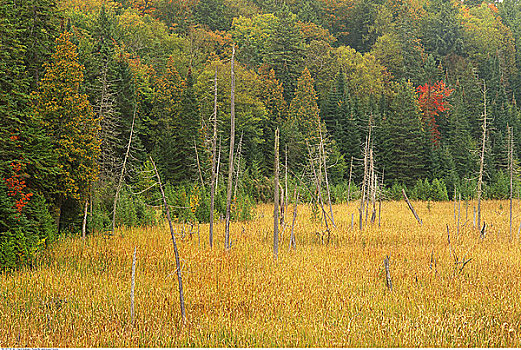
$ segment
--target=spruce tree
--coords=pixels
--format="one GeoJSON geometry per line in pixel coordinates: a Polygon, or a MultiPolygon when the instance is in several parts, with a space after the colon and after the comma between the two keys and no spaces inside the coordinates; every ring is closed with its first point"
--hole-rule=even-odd
{"type": "Polygon", "coordinates": [[[386,170],[386,178],[389,182],[396,181],[408,185],[413,185],[417,179],[426,178],[428,169],[426,153],[425,149],[426,145],[425,133],[422,129],[420,111],[416,99],[415,90],[410,82],[402,81],[395,86],[396,94],[390,104],[389,113],[382,124],[386,134],[382,141],[382,152],[381,157],[383,165],[386,170]]]}

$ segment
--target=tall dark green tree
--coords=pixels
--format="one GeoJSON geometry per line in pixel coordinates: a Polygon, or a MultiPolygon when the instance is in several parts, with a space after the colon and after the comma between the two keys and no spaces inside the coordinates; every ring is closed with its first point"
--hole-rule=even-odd
{"type": "Polygon", "coordinates": [[[411,185],[418,179],[427,177],[429,168],[426,147],[426,140],[425,133],[422,129],[420,112],[419,107],[416,101],[415,90],[410,82],[402,81],[395,85],[396,93],[390,104],[388,113],[382,123],[383,132],[385,135],[382,139],[380,146],[381,159],[386,173],[386,178],[388,182],[396,181],[407,185],[411,185]]]}
{"type": "Polygon", "coordinates": [[[463,52],[463,42],[462,27],[459,18],[458,10],[454,2],[450,0],[434,0],[429,2],[427,9],[427,14],[422,20],[422,42],[427,52],[434,54],[436,59],[440,60],[451,54],[461,55],[463,52]]]}

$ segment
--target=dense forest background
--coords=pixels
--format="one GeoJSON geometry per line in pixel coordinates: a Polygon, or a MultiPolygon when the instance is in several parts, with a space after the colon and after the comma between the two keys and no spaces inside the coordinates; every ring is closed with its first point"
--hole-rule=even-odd
{"type": "Polygon", "coordinates": [[[508,129],[513,131],[515,149],[521,149],[521,113],[518,104],[521,94],[521,4],[515,0],[495,2],[436,0],[130,0],[126,1],[78,0],[1,0],[0,15],[0,266],[11,267],[30,260],[36,250],[51,243],[57,235],[80,231],[84,212],[88,213],[87,232],[110,230],[115,193],[123,173],[117,216],[118,225],[154,224],[159,197],[149,156],[153,157],[166,184],[167,196],[178,220],[207,222],[214,109],[214,84],[217,77],[219,172],[215,213],[225,212],[225,188],[230,131],[231,56],[235,44],[237,148],[233,217],[246,219],[254,202],[272,200],[275,128],[281,128],[281,159],[287,166],[291,186],[305,186],[309,166],[308,151],[320,136],[324,138],[333,200],[344,200],[352,163],[353,194],[363,178],[362,147],[371,128],[375,167],[386,185],[388,199],[397,195],[403,186],[410,188],[412,198],[427,200],[450,199],[456,192],[469,199],[475,195],[484,118],[486,112],[485,198],[508,197],[508,129]],[[121,172],[130,138],[128,161],[121,172]]]}

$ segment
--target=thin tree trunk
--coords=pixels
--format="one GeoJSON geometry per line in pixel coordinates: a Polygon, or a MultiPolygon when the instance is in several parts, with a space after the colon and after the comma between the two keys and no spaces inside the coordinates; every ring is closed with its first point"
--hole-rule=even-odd
{"type": "Polygon", "coordinates": [[[220,167],[222,143],[221,142],[222,140],[220,136],[219,138],[219,146],[217,158],[216,175],[215,185],[216,191],[218,188],[219,177],[220,171],[220,167]]]}
{"type": "Polygon", "coordinates": [[[390,258],[391,257],[387,256],[386,257],[384,260],[384,264],[386,275],[386,285],[390,292],[391,291],[392,293],[392,281],[390,273],[390,258]]]}
{"type": "Polygon", "coordinates": [[[209,232],[209,240],[210,248],[213,248],[213,237],[214,219],[215,197],[216,184],[217,170],[216,151],[217,141],[217,96],[217,66],[215,70],[214,85],[214,103],[213,126],[212,149],[211,181],[211,186],[210,193],[211,201],[210,205],[209,232]]]}
{"type": "Polygon", "coordinates": [[[329,231],[328,217],[325,209],[321,192],[319,178],[317,175],[312,154],[311,149],[309,145],[306,140],[308,149],[309,157],[312,169],[316,187],[318,198],[318,202],[321,208],[326,228],[326,230],[329,235],[330,229],[329,231]]]}
{"type": "Polygon", "coordinates": [[[286,143],[285,150],[285,193],[284,206],[284,210],[282,218],[282,222],[284,225],[285,221],[285,214],[287,213],[289,200],[288,183],[288,157],[287,159],[288,147],[286,143]]]}
{"type": "Polygon", "coordinates": [[[347,202],[347,206],[349,206],[350,198],[351,183],[352,177],[353,159],[353,155],[351,158],[350,168],[348,184],[348,189],[347,202]]]}
{"type": "Polygon", "coordinates": [[[180,306],[183,323],[186,323],[186,318],[184,298],[181,270],[180,259],[175,237],[174,231],[172,223],[169,209],[164,192],[162,183],[158,172],[155,164],[152,158],[150,157],[158,182],[162,197],[164,206],[166,212],[173,244],[176,264],[176,270],[178,279],[179,289],[180,306]]]}
{"type": "Polygon", "coordinates": [[[483,123],[482,127],[483,131],[482,138],[482,146],[480,160],[480,169],[479,173],[477,194],[478,196],[477,221],[478,231],[481,227],[481,206],[482,188],[484,165],[484,160],[486,140],[487,126],[487,112],[486,95],[486,91],[487,93],[485,82],[484,83],[483,94],[484,100],[484,104],[483,123]]]}
{"type": "Polygon", "coordinates": [[[324,147],[324,142],[321,131],[320,134],[320,152],[321,156],[318,158],[322,158],[323,164],[320,166],[323,166],[324,170],[324,176],[326,184],[326,188],[328,197],[328,202],[330,210],[331,220],[333,227],[336,227],[333,214],[331,197],[327,171],[327,167],[326,158],[324,147]]]}
{"type": "Polygon", "coordinates": [[[119,178],[118,185],[116,189],[116,193],[114,199],[113,207],[112,230],[112,235],[114,235],[115,229],[116,216],[117,202],[124,178],[124,174],[126,166],[127,161],[130,153],[130,149],[132,141],[137,111],[137,101],[135,101],[132,121],[131,128],[124,159],[119,178]]]}
{"type": "Polygon", "coordinates": [[[461,197],[461,193],[459,193],[458,198],[458,209],[457,226],[457,235],[459,238],[460,228],[460,217],[461,197]]]}
{"type": "Polygon", "coordinates": [[[231,120],[230,137],[229,160],[228,184],[227,189],[226,219],[225,230],[225,248],[226,250],[230,249],[230,233],[229,235],[230,228],[231,202],[233,178],[235,136],[235,74],[234,69],[235,49],[235,45],[232,45],[231,73],[231,120]]]}
{"type": "Polygon", "coordinates": [[[273,216],[274,222],[273,220],[274,239],[273,243],[274,253],[274,259],[278,259],[278,248],[279,232],[278,234],[279,219],[278,214],[279,216],[279,129],[277,128],[275,132],[275,138],[274,151],[275,155],[274,174],[274,207],[273,216]]]}
{"type": "Polygon", "coordinates": [[[402,192],[403,196],[407,203],[409,208],[416,219],[420,225],[422,225],[422,221],[417,214],[409,200],[404,189],[402,187],[402,192]]]}
{"type": "Polygon", "coordinates": [[[82,228],[82,238],[85,239],[86,237],[86,227],[87,223],[88,207],[89,201],[90,200],[86,199],[85,204],[83,221],[82,228]]]}
{"type": "Polygon", "coordinates": [[[366,139],[366,141],[364,151],[364,176],[362,186],[362,190],[361,201],[359,211],[360,211],[359,216],[359,227],[361,231],[363,228],[363,215],[365,202],[367,182],[368,168],[368,148],[370,135],[370,131],[369,130],[369,135],[366,139]]]}
{"type": "Polygon", "coordinates": [[[239,183],[241,167],[240,164],[241,164],[242,150],[243,133],[241,131],[241,135],[237,149],[237,166],[236,177],[234,187],[234,193],[233,198],[237,198],[238,183],[239,183]]]}
{"type": "Polygon", "coordinates": [[[381,186],[380,185],[379,200],[378,219],[378,225],[380,228],[381,224],[381,216],[382,200],[384,185],[384,169],[382,173],[381,186]]]}
{"type": "Polygon", "coordinates": [[[201,184],[201,188],[203,189],[205,188],[202,173],[199,159],[197,145],[195,139],[194,140],[194,147],[196,155],[196,161],[198,170],[199,178],[201,184]]]}
{"type": "Polygon", "coordinates": [[[513,138],[513,131],[512,127],[509,127],[509,161],[510,183],[510,194],[509,198],[510,202],[510,215],[509,220],[510,218],[509,235],[510,241],[514,240],[513,239],[513,227],[512,229],[513,221],[513,213],[512,209],[513,205],[513,145],[514,147],[513,138]]]}
{"type": "Polygon", "coordinates": [[[295,189],[295,193],[294,195],[295,199],[295,203],[294,207],[292,225],[291,230],[291,234],[289,248],[292,249],[296,249],[296,241],[294,233],[294,228],[297,215],[297,209],[299,198],[299,194],[297,191],[296,186],[295,189]]]}

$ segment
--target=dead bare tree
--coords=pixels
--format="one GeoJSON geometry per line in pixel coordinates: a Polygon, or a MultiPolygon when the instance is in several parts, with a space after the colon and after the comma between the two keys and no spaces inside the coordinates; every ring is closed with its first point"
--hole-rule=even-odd
{"type": "Polygon", "coordinates": [[[390,292],[391,291],[392,293],[392,281],[390,273],[390,269],[389,265],[390,261],[390,256],[386,256],[384,260],[384,266],[386,274],[386,285],[390,292]]]}
{"type": "Polygon", "coordinates": [[[117,203],[119,196],[120,191],[123,183],[126,166],[130,153],[130,150],[132,142],[136,117],[137,113],[137,101],[135,101],[134,106],[133,117],[129,137],[125,154],[123,162],[120,173],[118,184],[116,189],[116,193],[114,197],[113,209],[112,228],[112,235],[115,231],[116,215],[117,203]]]}
{"type": "Polygon", "coordinates": [[[284,203],[284,208],[281,219],[282,224],[285,225],[285,214],[286,216],[289,201],[288,182],[288,146],[286,143],[285,148],[285,189],[284,194],[285,192],[284,203]]]}
{"type": "MultiPolygon", "coordinates": [[[[314,181],[317,193],[317,195],[318,203],[321,208],[322,213],[324,222],[326,227],[326,231],[328,234],[328,240],[330,236],[330,231],[328,221],[328,216],[324,207],[323,199],[322,197],[320,180],[320,176],[319,174],[318,176],[315,168],[314,159],[312,153],[311,148],[309,144],[306,140],[311,168],[314,181]]],[[[319,168],[320,170],[320,165],[319,168]]]]}
{"type": "Polygon", "coordinates": [[[352,177],[353,159],[353,155],[351,158],[350,168],[348,184],[347,204],[348,207],[349,205],[350,199],[351,183],[352,177]]]}
{"type": "Polygon", "coordinates": [[[87,223],[88,205],[89,201],[87,198],[85,201],[84,214],[82,226],[82,238],[85,239],[86,237],[86,227],[87,223]]]}
{"type": "MultiPolygon", "coordinates": [[[[322,161],[321,167],[322,166],[323,166],[324,172],[324,176],[328,198],[328,202],[330,210],[330,214],[331,220],[333,227],[336,227],[333,214],[331,197],[329,184],[327,170],[326,156],[324,146],[324,139],[322,135],[322,132],[320,130],[320,141],[319,160],[321,157],[322,161]]],[[[318,129],[321,130],[321,128],[318,129]]]]}
{"type": "Polygon", "coordinates": [[[382,201],[384,185],[384,169],[382,172],[381,184],[380,186],[379,197],[379,201],[378,218],[378,225],[380,228],[381,224],[381,215],[382,201]]]}
{"type": "Polygon", "coordinates": [[[273,224],[274,236],[274,241],[273,245],[274,249],[274,259],[278,259],[278,246],[279,232],[278,234],[279,219],[278,214],[279,216],[279,129],[277,128],[275,132],[275,136],[274,153],[275,157],[274,166],[274,208],[273,215],[274,219],[273,224]]]}
{"type": "Polygon", "coordinates": [[[198,171],[199,179],[201,184],[201,188],[205,188],[203,179],[202,172],[200,164],[198,152],[196,140],[194,138],[194,148],[196,156],[196,163],[198,171]]]}
{"type": "Polygon", "coordinates": [[[218,84],[217,75],[218,71],[216,66],[214,80],[214,102],[213,125],[212,150],[211,180],[210,199],[211,203],[210,204],[209,232],[209,240],[210,248],[213,248],[213,233],[214,219],[215,197],[216,186],[217,168],[216,154],[217,138],[217,115],[218,107],[217,100],[218,84]]]}
{"type": "Polygon", "coordinates": [[[509,134],[508,137],[508,164],[510,176],[510,188],[509,203],[510,215],[509,220],[510,218],[509,227],[509,236],[511,242],[513,239],[513,213],[512,209],[513,205],[513,163],[514,159],[513,158],[513,152],[514,144],[513,131],[512,127],[508,127],[509,134]]]}
{"type": "Polygon", "coordinates": [[[484,161],[485,151],[487,131],[487,106],[486,95],[487,91],[485,82],[483,82],[483,92],[484,104],[483,121],[482,130],[483,128],[482,141],[482,146],[480,160],[480,168],[478,181],[477,188],[478,204],[477,213],[477,224],[478,230],[481,226],[481,208],[482,186],[483,181],[484,161]]]}
{"type": "Polygon", "coordinates": [[[297,192],[297,188],[295,187],[294,193],[295,192],[294,196],[295,198],[295,202],[293,214],[293,218],[291,230],[291,234],[290,238],[289,249],[296,249],[296,241],[294,233],[294,228],[297,215],[297,209],[299,198],[299,193],[297,192]]]}
{"type": "Polygon", "coordinates": [[[422,225],[422,221],[417,214],[409,200],[404,189],[402,187],[402,192],[403,196],[407,203],[409,208],[416,219],[420,225],[422,225]]]}
{"type": "Polygon", "coordinates": [[[226,212],[225,235],[225,249],[230,249],[230,236],[229,232],[230,228],[231,204],[232,190],[233,179],[234,155],[235,129],[235,73],[234,69],[235,49],[235,45],[232,45],[231,72],[231,104],[230,108],[231,112],[230,144],[229,155],[229,169],[228,176],[227,197],[226,212]]]}
{"type": "Polygon", "coordinates": [[[163,187],[160,176],[158,172],[155,164],[151,156],[150,158],[151,162],[154,168],[154,171],[156,175],[162,197],[164,206],[166,213],[172,239],[176,264],[176,269],[178,280],[179,288],[180,306],[183,323],[186,323],[186,318],[184,298],[181,269],[180,260],[179,254],[176,242],[174,231],[169,209],[164,192],[163,187]]]}
{"type": "Polygon", "coordinates": [[[234,187],[234,193],[233,198],[237,198],[238,185],[240,177],[241,167],[242,147],[243,136],[243,132],[241,132],[241,136],[239,140],[239,144],[238,145],[236,155],[237,153],[237,161],[236,166],[237,170],[236,171],[236,175],[234,187]]]}

